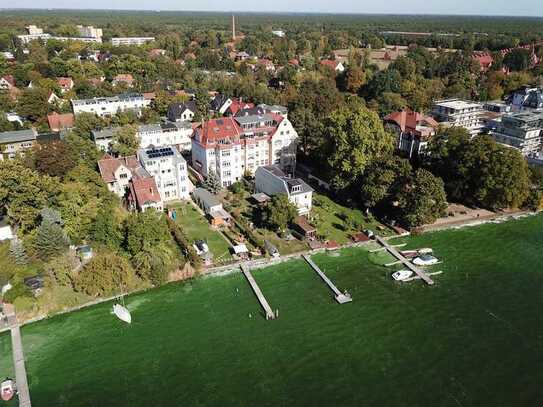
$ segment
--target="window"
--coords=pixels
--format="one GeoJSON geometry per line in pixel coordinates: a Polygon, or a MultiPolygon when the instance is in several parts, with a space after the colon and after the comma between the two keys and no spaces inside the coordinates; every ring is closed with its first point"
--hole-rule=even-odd
{"type": "Polygon", "coordinates": [[[122,174],[120,174],[119,178],[122,179],[126,179],[128,178],[128,174],[124,173],[122,174]]]}
{"type": "Polygon", "coordinates": [[[171,192],[167,191],[165,193],[165,198],[169,198],[170,197],[170,193],[171,192]]]}

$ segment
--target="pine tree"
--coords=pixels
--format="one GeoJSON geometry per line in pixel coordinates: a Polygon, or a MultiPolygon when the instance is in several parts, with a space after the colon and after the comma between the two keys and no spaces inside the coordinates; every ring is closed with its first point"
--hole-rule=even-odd
{"type": "Polygon", "coordinates": [[[15,238],[11,240],[10,247],[10,254],[15,261],[18,265],[24,265],[28,264],[28,257],[26,253],[26,251],[22,243],[19,239],[15,238]]]}
{"type": "Polygon", "coordinates": [[[221,188],[220,180],[218,178],[216,174],[213,170],[210,170],[206,179],[204,182],[203,187],[210,192],[214,194],[216,194],[220,192],[221,188]]]}
{"type": "Polygon", "coordinates": [[[50,209],[46,211],[46,207],[42,212],[42,222],[37,231],[36,239],[34,245],[38,256],[43,259],[48,259],[63,252],[69,244],[69,240],[61,226],[62,221],[58,212],[50,209]]]}

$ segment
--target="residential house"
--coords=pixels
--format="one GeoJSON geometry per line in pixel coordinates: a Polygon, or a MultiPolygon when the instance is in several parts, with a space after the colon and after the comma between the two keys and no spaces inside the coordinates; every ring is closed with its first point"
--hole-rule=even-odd
{"type": "Polygon", "coordinates": [[[141,163],[147,172],[154,177],[161,197],[163,201],[168,201],[182,199],[188,199],[190,193],[193,188],[188,176],[188,167],[186,161],[173,145],[168,147],[152,148],[142,149],[138,150],[138,156],[141,163]]]}
{"type": "Polygon", "coordinates": [[[203,188],[195,188],[192,193],[193,198],[195,202],[199,205],[208,217],[210,219],[210,223],[214,226],[220,226],[225,224],[229,224],[231,220],[231,215],[223,209],[222,203],[218,199],[215,195],[211,194],[210,192],[203,188]]]}
{"type": "Polygon", "coordinates": [[[155,40],[155,37],[113,37],[115,38],[111,38],[111,45],[114,46],[129,46],[134,45],[139,46],[144,44],[155,40]]]}
{"type": "Polygon", "coordinates": [[[24,155],[24,151],[32,147],[36,143],[38,135],[37,131],[33,128],[31,129],[3,132],[0,133],[0,161],[14,158],[19,153],[24,155]]]}
{"type": "Polygon", "coordinates": [[[135,81],[132,75],[130,74],[118,74],[113,78],[112,83],[113,86],[117,86],[121,84],[125,84],[129,87],[133,87],[135,81]]]}
{"type": "Polygon", "coordinates": [[[50,104],[57,104],[59,105],[63,103],[64,102],[63,99],[56,95],[53,91],[49,91],[47,101],[50,104]]]}
{"type": "Polygon", "coordinates": [[[158,211],[163,211],[164,205],[156,184],[155,177],[149,177],[141,178],[139,177],[134,177],[129,182],[127,199],[129,208],[133,210],[137,210],[142,212],[148,209],[154,209],[158,211]]]}
{"type": "Polygon", "coordinates": [[[289,117],[288,116],[288,108],[278,105],[274,105],[260,104],[255,107],[253,103],[252,106],[244,106],[234,114],[236,117],[240,117],[257,115],[270,114],[270,113],[279,115],[285,118],[289,117]]]}
{"type": "Polygon", "coordinates": [[[241,110],[250,109],[255,107],[255,103],[249,103],[243,102],[242,98],[232,98],[232,104],[226,109],[225,114],[227,116],[234,116],[241,110]]]}
{"type": "Polygon", "coordinates": [[[396,136],[396,146],[398,150],[406,153],[410,158],[414,155],[418,155],[424,152],[428,142],[435,134],[438,124],[432,117],[426,116],[420,113],[409,110],[402,110],[404,111],[394,112],[388,115],[384,118],[385,126],[393,132],[396,136]]]}
{"type": "Polygon", "coordinates": [[[181,103],[178,102],[170,104],[168,108],[167,116],[169,120],[173,122],[192,121],[195,114],[197,110],[196,102],[193,100],[181,103]]]}
{"type": "Polygon", "coordinates": [[[155,49],[151,49],[148,54],[150,58],[157,58],[161,56],[165,56],[166,54],[166,50],[162,49],[154,48],[155,49]]]}
{"type": "Polygon", "coordinates": [[[331,69],[337,73],[342,73],[345,71],[345,67],[342,62],[335,60],[321,60],[320,63],[323,66],[327,67],[331,69]]]}
{"type": "Polygon", "coordinates": [[[137,135],[140,141],[140,147],[146,148],[151,146],[158,147],[164,147],[172,145],[176,147],[180,152],[185,151],[189,151],[191,148],[191,136],[193,131],[190,122],[168,122],[170,121],[157,124],[140,125],[138,128],[137,135]]]}
{"type": "Polygon", "coordinates": [[[539,88],[533,87],[523,86],[512,94],[508,99],[512,106],[512,111],[528,111],[540,109],[543,109],[543,88],[539,88]]]}
{"type": "Polygon", "coordinates": [[[482,104],[458,99],[449,99],[435,102],[433,106],[431,114],[438,122],[441,125],[449,127],[463,127],[467,129],[472,136],[476,135],[481,133],[484,127],[483,115],[484,111],[482,104]]]}
{"type": "Polygon", "coordinates": [[[149,106],[152,100],[147,99],[141,94],[126,94],[109,97],[103,97],[88,99],[71,99],[74,114],[84,113],[82,112],[93,113],[102,117],[109,117],[114,115],[120,111],[132,110],[140,114],[142,109],[149,106]]]}
{"type": "Polygon", "coordinates": [[[218,94],[211,100],[210,105],[210,110],[214,112],[221,114],[219,115],[224,115],[226,111],[230,106],[233,102],[232,99],[225,95],[221,94],[218,94]]]}
{"type": "Polygon", "coordinates": [[[74,86],[74,82],[72,78],[70,77],[61,77],[57,78],[57,83],[59,86],[63,94],[71,90],[74,86]]]}
{"type": "Polygon", "coordinates": [[[15,84],[15,80],[13,76],[14,75],[5,75],[1,77],[0,78],[0,90],[11,90],[11,89],[16,87],[15,84]]]}
{"type": "Polygon", "coordinates": [[[114,140],[115,131],[119,128],[106,128],[102,129],[91,130],[91,134],[92,138],[97,147],[102,151],[109,152],[114,140]]]}
{"type": "Polygon", "coordinates": [[[473,59],[479,64],[481,72],[485,72],[489,71],[492,66],[493,62],[493,58],[491,54],[489,52],[481,51],[477,51],[473,53],[473,59]]]}
{"type": "Polygon", "coordinates": [[[222,185],[226,187],[241,179],[246,173],[253,174],[258,167],[267,165],[276,164],[284,171],[288,173],[294,173],[296,161],[296,150],[298,134],[287,118],[275,113],[266,113],[261,115],[250,115],[239,117],[230,117],[210,120],[198,125],[194,130],[192,142],[192,163],[196,170],[206,178],[211,171],[217,174],[222,185]]]}
{"type": "Polygon", "coordinates": [[[244,61],[252,57],[248,54],[248,53],[244,51],[239,51],[241,52],[236,52],[234,58],[237,61],[244,61]]]}
{"type": "Polygon", "coordinates": [[[306,183],[302,179],[287,177],[279,167],[274,165],[264,166],[258,168],[255,173],[255,188],[257,192],[263,193],[269,196],[273,196],[279,194],[284,194],[288,197],[289,201],[297,207],[299,215],[306,215],[311,211],[312,205],[312,197],[313,189],[306,183]]]}
{"type": "Polygon", "coordinates": [[[125,197],[129,186],[129,182],[133,177],[146,178],[150,177],[149,173],[142,167],[136,156],[132,156],[115,158],[106,155],[104,158],[98,161],[98,165],[101,176],[110,191],[111,191],[121,198],[125,197]]]}
{"type": "Polygon", "coordinates": [[[543,112],[522,112],[512,114],[504,115],[491,132],[496,141],[504,145],[518,149],[524,156],[536,156],[543,150],[543,112]]]}
{"type": "Polygon", "coordinates": [[[60,114],[55,112],[47,116],[49,126],[51,131],[58,132],[62,130],[66,130],[71,129],[74,125],[75,118],[72,113],[60,114]]]}
{"type": "Polygon", "coordinates": [[[274,72],[276,69],[275,65],[274,64],[271,60],[266,58],[262,58],[257,60],[256,67],[263,67],[266,71],[270,72],[274,72]]]}

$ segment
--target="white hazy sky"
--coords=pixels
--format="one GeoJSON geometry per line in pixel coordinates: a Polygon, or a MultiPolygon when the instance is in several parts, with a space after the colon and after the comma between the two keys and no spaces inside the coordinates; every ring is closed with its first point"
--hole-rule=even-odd
{"type": "Polygon", "coordinates": [[[267,11],[288,12],[322,12],[345,13],[376,13],[399,14],[458,14],[543,16],[543,0],[456,0],[452,1],[438,0],[388,0],[384,1],[368,0],[279,0],[269,1],[247,0],[151,0],[79,0],[0,0],[0,8],[54,8],[103,9],[188,10],[217,11],[246,11],[263,12],[267,11]]]}

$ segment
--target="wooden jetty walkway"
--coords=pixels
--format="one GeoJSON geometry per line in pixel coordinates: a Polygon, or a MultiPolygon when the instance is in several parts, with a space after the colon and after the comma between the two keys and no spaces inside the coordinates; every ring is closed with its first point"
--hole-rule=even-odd
{"type": "Polygon", "coordinates": [[[251,287],[265,312],[267,320],[271,320],[275,319],[275,315],[272,309],[263,294],[251,273],[242,263],[240,266],[242,272],[247,279],[251,287]]]}
{"type": "Polygon", "coordinates": [[[341,293],[337,287],[333,283],[320,269],[310,258],[308,255],[303,254],[302,256],[306,261],[316,272],[321,278],[329,287],[333,292],[335,296],[336,301],[341,304],[351,302],[353,298],[349,294],[345,293],[341,293]]]}
{"type": "Polygon", "coordinates": [[[375,235],[375,240],[379,243],[393,256],[401,263],[413,272],[428,285],[433,285],[434,281],[430,278],[428,274],[418,267],[417,267],[410,261],[406,258],[397,250],[386,242],[382,237],[375,235]]]}

